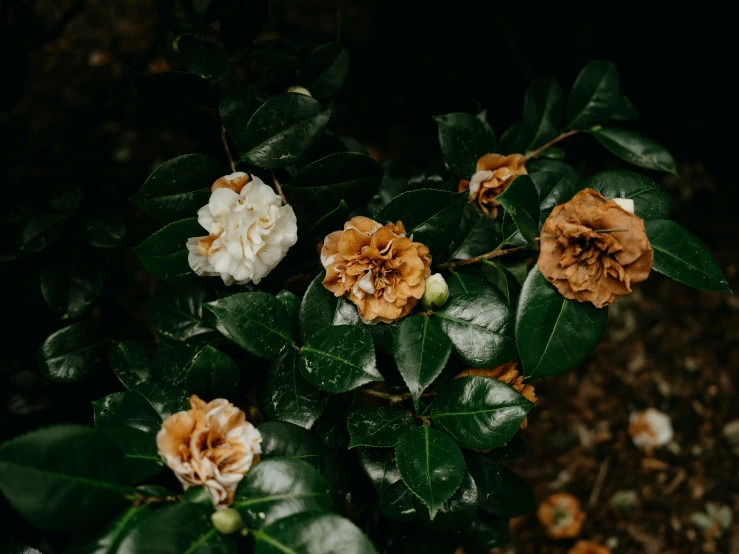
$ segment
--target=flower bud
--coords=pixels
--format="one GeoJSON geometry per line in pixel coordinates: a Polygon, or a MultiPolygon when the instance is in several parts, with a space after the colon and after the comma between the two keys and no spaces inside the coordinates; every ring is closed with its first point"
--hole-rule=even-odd
{"type": "Polygon", "coordinates": [[[441,274],[437,273],[426,278],[425,283],[425,291],[422,298],[422,303],[425,308],[430,309],[436,309],[441,307],[447,302],[449,294],[447,283],[441,274]]]}
{"type": "Polygon", "coordinates": [[[287,89],[287,92],[303,94],[307,96],[312,97],[312,96],[309,90],[301,86],[292,86],[287,89]]]}
{"type": "Polygon", "coordinates": [[[231,534],[239,530],[243,525],[242,519],[239,513],[233,508],[226,508],[228,509],[218,510],[212,513],[211,518],[213,525],[220,533],[227,534],[231,534]]]}
{"type": "Polygon", "coordinates": [[[627,211],[633,214],[634,212],[634,199],[617,198],[612,199],[622,208],[627,211]]]}

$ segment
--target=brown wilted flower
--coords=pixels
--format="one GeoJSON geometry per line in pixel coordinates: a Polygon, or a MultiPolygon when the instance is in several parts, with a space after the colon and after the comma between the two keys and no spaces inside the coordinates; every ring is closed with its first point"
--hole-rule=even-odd
{"type": "Polygon", "coordinates": [[[402,222],[388,223],[384,226],[369,218],[357,216],[344,224],[344,230],[334,232],[326,236],[321,253],[321,261],[327,272],[322,284],[338,297],[345,295],[357,306],[361,318],[365,323],[392,322],[408,314],[423,295],[425,288],[425,280],[430,274],[431,257],[426,246],[407,237],[402,222]]]}
{"type": "Polygon", "coordinates": [[[524,155],[518,154],[512,154],[505,156],[498,154],[486,154],[479,159],[476,166],[476,172],[469,181],[461,180],[457,189],[461,192],[469,189],[469,196],[471,201],[477,201],[481,208],[493,217],[497,216],[497,208],[498,204],[494,199],[500,194],[507,189],[516,177],[527,174],[524,155]]]}
{"type": "Polygon", "coordinates": [[[646,280],[653,264],[653,251],[648,240],[643,220],[620,206],[615,200],[607,200],[593,189],[584,189],[576,194],[569,202],[555,207],[542,227],[538,263],[539,270],[559,291],[565,298],[591,303],[599,308],[615,302],[619,296],[631,294],[631,284],[646,280]]]}
{"type": "Polygon", "coordinates": [[[569,539],[577,537],[580,533],[585,519],[585,513],[581,512],[579,500],[572,495],[565,493],[555,493],[541,502],[537,510],[537,516],[549,536],[555,540],[562,539],[569,539]]]}
{"type": "MultiPolygon", "coordinates": [[[[535,404],[539,403],[538,402],[533,385],[523,383],[523,376],[517,371],[517,361],[513,360],[493,368],[470,368],[461,372],[455,378],[470,376],[482,376],[496,379],[510,386],[528,400],[535,404]]],[[[524,430],[527,426],[527,417],[525,417],[520,428],[524,430]]]]}
{"type": "Polygon", "coordinates": [[[673,439],[673,429],[671,423],[671,418],[666,414],[653,408],[649,408],[641,412],[634,412],[630,414],[628,431],[635,445],[640,448],[648,452],[667,444],[673,439]]]}
{"type": "Polygon", "coordinates": [[[568,552],[568,554],[611,554],[611,551],[607,547],[599,545],[591,541],[579,540],[568,552]]]}
{"type": "Polygon", "coordinates": [[[157,436],[158,452],[182,484],[185,490],[192,486],[205,486],[211,496],[215,508],[220,509],[232,504],[235,490],[246,472],[259,460],[261,452],[261,435],[253,425],[246,421],[244,412],[224,399],[215,399],[207,403],[194,394],[190,399],[191,409],[173,414],[165,419],[157,436]]]}

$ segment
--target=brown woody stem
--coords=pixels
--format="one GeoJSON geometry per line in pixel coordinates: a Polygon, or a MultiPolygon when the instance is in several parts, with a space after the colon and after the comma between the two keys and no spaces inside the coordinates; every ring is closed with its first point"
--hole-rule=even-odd
{"type": "MultiPolygon", "coordinates": [[[[362,388],[360,391],[369,395],[388,400],[394,403],[398,403],[412,398],[411,394],[407,393],[403,394],[392,394],[372,389],[368,389],[362,388]]],[[[437,394],[434,392],[429,392],[421,395],[421,397],[427,397],[434,396],[437,394]]]]}
{"type": "Polygon", "coordinates": [[[438,265],[436,269],[442,269],[451,268],[479,263],[484,260],[501,257],[518,251],[527,250],[528,246],[520,246],[515,248],[505,249],[499,249],[499,248],[485,254],[471,258],[438,265]]]}
{"type": "Polygon", "coordinates": [[[274,172],[273,170],[271,173],[274,185],[277,192],[281,198],[283,203],[283,205],[287,205],[287,201],[282,189],[281,185],[274,172]]]}
{"type": "Polygon", "coordinates": [[[545,144],[541,147],[535,150],[529,152],[524,155],[524,159],[527,161],[533,158],[537,157],[542,153],[557,143],[567,138],[580,132],[579,130],[571,130],[561,134],[545,144]]]}
{"type": "Polygon", "coordinates": [[[221,137],[224,147],[230,166],[232,173],[236,171],[236,167],[231,154],[228,144],[225,126],[222,125],[221,133],[221,137]]]}

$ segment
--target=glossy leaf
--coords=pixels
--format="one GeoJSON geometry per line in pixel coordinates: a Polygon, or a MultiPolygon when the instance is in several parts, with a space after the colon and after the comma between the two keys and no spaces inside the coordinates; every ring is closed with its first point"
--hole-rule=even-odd
{"type": "Polygon", "coordinates": [[[617,71],[613,63],[608,60],[596,60],[587,64],[579,74],[572,88],[568,102],[567,113],[568,129],[587,129],[601,122],[610,116],[618,104],[620,96],[620,83],[617,71]]]}
{"type": "Polygon", "coordinates": [[[349,66],[349,55],[339,42],[332,42],[320,46],[314,50],[306,61],[302,68],[304,85],[315,98],[325,99],[334,96],[343,86],[347,78],[349,66]]]}
{"type": "Polygon", "coordinates": [[[477,160],[485,154],[497,151],[495,137],[489,127],[473,115],[465,113],[452,113],[445,115],[434,117],[439,129],[439,140],[444,160],[451,173],[460,178],[468,179],[475,173],[477,160]]]}
{"type": "Polygon", "coordinates": [[[150,381],[152,377],[152,373],[151,362],[145,347],[139,343],[132,341],[126,341],[115,344],[108,355],[109,362],[113,370],[121,383],[129,390],[135,388],[138,384],[150,381]]]}
{"type": "Polygon", "coordinates": [[[327,395],[326,407],[317,422],[313,430],[314,434],[319,441],[327,447],[340,451],[346,450],[349,446],[350,440],[349,430],[347,428],[347,419],[350,413],[362,405],[361,399],[356,391],[351,391],[347,393],[335,395],[327,395]]]}
{"type": "Polygon", "coordinates": [[[267,374],[267,380],[262,391],[262,411],[268,419],[284,421],[310,429],[322,413],[326,403],[325,395],[310,384],[300,375],[297,353],[289,349],[284,355],[272,363],[267,374]]]}
{"type": "Polygon", "coordinates": [[[509,519],[504,517],[492,516],[478,511],[478,516],[467,531],[463,534],[463,544],[470,554],[487,554],[493,549],[497,547],[504,547],[509,544],[510,540],[509,527],[509,519]]]}
{"type": "Polygon", "coordinates": [[[731,289],[718,264],[704,245],[695,235],[677,223],[667,220],[654,220],[646,222],[647,234],[654,252],[654,270],[684,284],[703,290],[731,293],[731,289]]]}
{"type": "Polygon", "coordinates": [[[535,506],[535,499],[532,491],[526,481],[514,473],[507,466],[501,465],[501,487],[480,504],[480,508],[493,515],[508,517],[517,517],[525,515],[533,510],[535,506]]]}
{"type": "Polygon", "coordinates": [[[383,381],[383,376],[377,371],[374,348],[371,335],[363,328],[349,325],[339,325],[323,329],[309,336],[301,350],[300,357],[300,370],[304,378],[319,389],[335,394],[351,390],[372,381],[383,381]]]}
{"type": "Polygon", "coordinates": [[[496,379],[480,376],[470,376],[452,379],[444,388],[437,392],[431,407],[431,416],[435,424],[450,435],[463,447],[479,451],[492,449],[504,445],[518,431],[528,411],[533,408],[533,404],[508,385],[496,379]]]}
{"type": "Polygon", "coordinates": [[[325,469],[325,449],[309,431],[296,425],[286,422],[273,421],[260,424],[258,428],[262,436],[262,458],[266,460],[275,457],[286,457],[300,459],[320,470],[325,469]]]}
{"type": "Polygon", "coordinates": [[[586,358],[599,343],[606,326],[608,315],[607,308],[598,309],[591,304],[566,299],[542,276],[537,267],[530,272],[522,289],[517,308],[516,323],[516,339],[525,377],[530,381],[545,377],[558,375],[576,366],[586,358]]]}
{"type": "Polygon", "coordinates": [[[280,301],[272,295],[258,292],[252,293],[240,293],[212,302],[205,304],[205,308],[214,313],[218,322],[219,331],[246,350],[258,356],[270,359],[277,359],[292,343],[291,326],[287,312],[280,301]]]}
{"type": "MultiPolygon", "coordinates": [[[[203,154],[196,153],[182,155],[164,162],[149,176],[139,192],[129,199],[159,223],[166,224],[195,216],[198,209],[207,204],[211,193],[211,186],[215,180],[227,173],[221,164],[212,158],[203,154]]],[[[205,232],[201,227],[197,233],[204,236],[205,232]]]]}
{"type": "Polygon", "coordinates": [[[249,120],[257,109],[263,102],[252,89],[248,88],[245,83],[238,81],[231,81],[226,87],[220,99],[219,108],[220,119],[229,136],[233,139],[240,153],[248,142],[247,125],[249,120]]]}
{"type": "Polygon", "coordinates": [[[400,474],[394,461],[393,450],[367,447],[358,447],[356,450],[358,460],[363,471],[369,478],[372,482],[377,492],[381,497],[389,490],[391,486],[400,481],[400,474]]]}
{"type": "Polygon", "coordinates": [[[104,358],[106,349],[107,341],[100,337],[97,326],[90,322],[83,322],[73,324],[51,334],[38,349],[36,359],[43,375],[55,381],[62,382],[76,382],[86,377],[92,367],[104,358]]]}
{"type": "Polygon", "coordinates": [[[459,226],[450,245],[451,254],[448,261],[456,259],[468,259],[494,250],[500,241],[500,224],[493,218],[486,214],[474,203],[468,202],[463,212],[459,226]]]}
{"type": "Polygon", "coordinates": [[[347,425],[351,438],[349,449],[357,446],[380,447],[390,447],[394,446],[401,434],[405,431],[416,427],[415,420],[404,411],[390,406],[368,406],[352,412],[347,419],[347,425]]]}
{"type": "Polygon", "coordinates": [[[104,281],[104,275],[93,265],[87,262],[84,258],[69,257],[53,263],[43,268],[40,276],[41,292],[48,305],[63,319],[75,319],[85,314],[101,293],[104,281]]]}
{"type": "Polygon", "coordinates": [[[164,466],[161,457],[158,452],[155,437],[150,433],[128,426],[110,426],[98,428],[100,431],[118,445],[127,460],[128,470],[132,483],[139,482],[159,472],[164,466]]]}
{"type": "Polygon", "coordinates": [[[474,367],[492,367],[515,357],[515,346],[512,311],[503,297],[495,291],[490,291],[483,294],[468,294],[451,297],[447,303],[434,317],[439,319],[442,329],[452,341],[455,351],[465,362],[474,367]]]}
{"type": "Polygon", "coordinates": [[[166,285],[159,288],[152,298],[149,305],[149,320],[152,328],[161,340],[167,342],[179,343],[210,334],[215,334],[214,330],[203,321],[203,302],[206,296],[205,291],[195,284],[188,282],[183,282],[175,285],[166,285]]]}
{"type": "Polygon", "coordinates": [[[464,477],[464,459],[458,446],[450,437],[438,430],[425,426],[412,430],[406,431],[398,440],[396,447],[396,462],[403,481],[413,493],[421,499],[428,507],[432,521],[443,505],[458,489],[464,477]]]}
{"type": "Polygon", "coordinates": [[[247,472],[237,489],[232,507],[241,514],[245,524],[250,530],[259,529],[280,519],[301,512],[313,510],[330,510],[332,501],[328,484],[319,471],[304,461],[287,458],[270,458],[256,465],[247,472]]]}
{"type": "Polygon", "coordinates": [[[625,198],[634,200],[634,214],[647,221],[655,219],[666,219],[669,215],[672,204],[672,200],[669,194],[665,192],[651,179],[643,175],[634,172],[623,170],[613,170],[599,173],[590,177],[583,182],[582,187],[594,189],[608,199],[615,198],[625,198]]]}
{"type": "Polygon", "coordinates": [[[188,238],[203,236],[207,233],[198,223],[194,216],[193,218],[177,221],[169,224],[144,240],[139,246],[134,249],[145,269],[154,275],[166,281],[170,281],[195,276],[188,262],[188,251],[186,245],[188,238]]]}
{"type": "Polygon", "coordinates": [[[481,266],[481,271],[487,281],[493,284],[502,294],[509,305],[513,306],[520,292],[521,287],[516,278],[510,271],[500,264],[489,260],[484,260],[481,266]]]}
{"type": "Polygon", "coordinates": [[[463,211],[467,203],[468,193],[455,193],[431,189],[424,189],[404,193],[394,199],[374,217],[381,224],[392,222],[402,221],[408,237],[412,236],[414,241],[422,243],[428,247],[433,257],[438,257],[446,253],[450,235],[457,227],[463,211]]]}
{"type": "Polygon", "coordinates": [[[404,482],[398,481],[390,487],[381,497],[379,505],[379,512],[392,520],[405,522],[417,520],[419,516],[419,501],[404,482]]]}
{"type": "Polygon", "coordinates": [[[523,115],[523,124],[531,138],[528,147],[529,151],[543,145],[556,137],[562,131],[564,115],[564,93],[554,77],[550,76],[542,76],[534,79],[529,86],[524,100],[523,115]]]}
{"type": "Polygon", "coordinates": [[[230,65],[229,55],[219,46],[209,41],[190,35],[182,35],[176,39],[176,48],[188,71],[212,83],[220,81],[228,72],[230,65]]]}
{"type": "Polygon", "coordinates": [[[240,378],[240,372],[234,361],[226,354],[208,345],[191,347],[183,345],[177,349],[174,362],[167,365],[162,377],[162,381],[181,388],[192,394],[196,394],[206,400],[217,398],[226,398],[237,389],[240,378]]]}
{"type": "Polygon", "coordinates": [[[488,292],[492,290],[491,284],[483,276],[475,265],[457,267],[451,270],[449,275],[446,279],[451,297],[467,294],[475,294],[488,292]]]}
{"type": "Polygon", "coordinates": [[[539,203],[537,190],[533,180],[527,175],[521,175],[502,193],[496,197],[496,201],[502,205],[513,220],[516,226],[531,248],[539,249],[536,239],[539,234],[539,203]]]}
{"type": "Polygon", "coordinates": [[[301,304],[299,316],[301,335],[304,341],[318,331],[333,325],[357,325],[360,321],[356,308],[343,298],[338,298],[324,287],[322,282],[325,277],[325,271],[322,271],[312,282],[307,289],[301,304]]]}
{"type": "Polygon", "coordinates": [[[527,165],[529,175],[536,187],[539,198],[540,224],[542,224],[550,214],[553,208],[568,201],[583,188],[579,173],[568,164],[557,160],[539,159],[531,161],[527,165]]]}
{"type": "MultiPolygon", "coordinates": [[[[343,199],[351,209],[357,209],[367,202],[376,191],[382,178],[382,167],[367,155],[349,152],[338,152],[327,156],[309,164],[292,177],[289,184],[290,193],[300,200],[310,210],[317,215],[323,215],[336,207],[343,199]]],[[[343,228],[343,223],[332,231],[339,230],[343,228]]]]}
{"type": "Polygon", "coordinates": [[[478,490],[478,496],[479,502],[483,502],[500,488],[501,482],[501,464],[493,459],[490,455],[485,454],[468,450],[464,452],[466,467],[474,480],[478,490]]]}
{"type": "Polygon", "coordinates": [[[502,134],[497,150],[500,154],[509,154],[525,152],[531,140],[531,130],[525,126],[522,122],[517,122],[512,125],[502,134]]]}
{"type": "Polygon", "coordinates": [[[659,171],[663,171],[678,175],[676,165],[672,156],[664,147],[653,140],[631,130],[612,127],[606,127],[593,131],[593,134],[601,145],[620,158],[638,167],[659,171]]]}
{"type": "Polygon", "coordinates": [[[458,489],[441,507],[433,520],[430,520],[428,510],[424,509],[418,510],[428,526],[435,530],[447,533],[461,533],[471,526],[476,517],[478,505],[478,491],[476,483],[468,471],[465,471],[461,485],[458,489]]]}
{"type": "Polygon", "coordinates": [[[139,526],[143,521],[154,513],[147,504],[137,506],[131,506],[121,511],[113,520],[100,530],[73,537],[64,552],[68,554],[116,554],[119,550],[121,543],[133,529],[139,526]]]}
{"type": "Polygon", "coordinates": [[[246,130],[247,139],[242,148],[241,159],[259,167],[274,169],[286,167],[302,160],[319,141],[325,130],[330,118],[331,109],[324,110],[320,103],[314,99],[302,94],[285,93],[270,99],[257,109],[249,121],[246,130]]]}
{"type": "Polygon", "coordinates": [[[393,354],[399,371],[411,394],[416,411],[419,407],[419,401],[422,394],[434,381],[445,367],[452,349],[452,343],[442,329],[437,319],[418,315],[405,318],[400,324],[394,336],[393,354]]]}
{"type": "Polygon", "coordinates": [[[129,481],[125,458],[116,445],[94,429],[76,425],[60,425],[36,430],[11,440],[0,446],[0,489],[11,505],[27,520],[39,529],[47,531],[72,531],[92,527],[112,513],[132,491],[127,485],[129,481]]]}
{"type": "Polygon", "coordinates": [[[609,119],[616,121],[633,121],[638,119],[638,112],[636,108],[629,98],[622,94],[619,98],[617,105],[613,112],[609,115],[609,119]]]}
{"type": "Polygon", "coordinates": [[[349,208],[345,201],[342,199],[337,207],[317,221],[313,226],[313,231],[315,236],[322,239],[332,232],[340,230],[343,230],[344,223],[349,220],[349,208]]]}
{"type": "Polygon", "coordinates": [[[112,248],[122,245],[126,230],[125,223],[122,214],[103,214],[93,216],[79,217],[78,220],[81,228],[82,238],[89,244],[98,248],[112,248]]]}
{"type": "Polygon", "coordinates": [[[34,217],[27,222],[23,227],[20,234],[20,248],[23,253],[35,253],[42,250],[57,240],[62,230],[67,219],[66,215],[48,213],[34,217]]]}

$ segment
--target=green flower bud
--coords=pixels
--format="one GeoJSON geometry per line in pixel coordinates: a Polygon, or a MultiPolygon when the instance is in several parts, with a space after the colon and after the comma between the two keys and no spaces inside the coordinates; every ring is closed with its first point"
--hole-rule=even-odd
{"type": "Polygon", "coordinates": [[[296,93],[307,95],[307,96],[312,97],[312,96],[309,90],[301,86],[292,86],[287,89],[287,92],[296,93]]]}
{"type": "Polygon", "coordinates": [[[220,533],[227,534],[231,534],[239,530],[243,525],[242,519],[239,513],[233,508],[227,508],[227,509],[215,511],[211,516],[211,519],[214,526],[220,533]]]}
{"type": "Polygon", "coordinates": [[[436,309],[441,307],[447,302],[449,294],[447,283],[441,274],[437,273],[426,278],[425,283],[425,291],[422,300],[422,305],[427,309],[436,309]]]}

